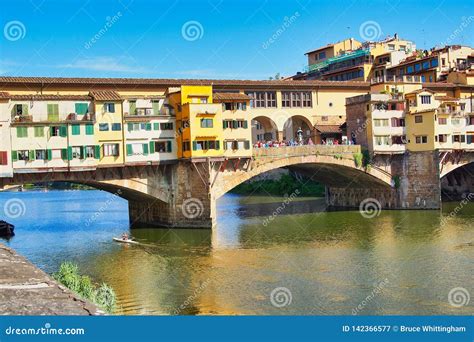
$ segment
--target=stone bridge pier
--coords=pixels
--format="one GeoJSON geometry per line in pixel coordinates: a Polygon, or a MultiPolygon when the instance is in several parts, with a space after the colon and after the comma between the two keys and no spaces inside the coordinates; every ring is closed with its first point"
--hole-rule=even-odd
{"type": "Polygon", "coordinates": [[[379,155],[374,158],[371,163],[371,167],[376,167],[384,170],[391,175],[392,181],[391,187],[387,188],[377,188],[373,187],[356,185],[352,186],[347,186],[327,187],[326,198],[328,206],[338,208],[358,208],[364,201],[368,202],[372,199],[376,200],[382,209],[441,209],[441,201],[440,164],[438,151],[430,151],[428,152],[407,152],[402,155],[389,156],[379,155]]]}
{"type": "Polygon", "coordinates": [[[164,175],[164,179],[168,187],[167,197],[164,201],[157,198],[151,198],[128,199],[129,205],[129,209],[130,223],[132,227],[161,226],[165,227],[188,228],[210,228],[215,224],[216,210],[216,203],[209,189],[211,172],[210,163],[203,161],[182,161],[168,166],[164,175]]]}

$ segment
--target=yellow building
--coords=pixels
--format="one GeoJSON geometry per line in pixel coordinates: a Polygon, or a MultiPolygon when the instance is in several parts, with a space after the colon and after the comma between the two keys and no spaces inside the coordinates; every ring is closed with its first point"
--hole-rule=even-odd
{"type": "Polygon", "coordinates": [[[242,93],[234,93],[229,92],[225,93],[213,93],[213,99],[214,103],[222,104],[223,149],[224,156],[229,157],[250,157],[252,154],[252,136],[251,123],[249,111],[250,97],[242,93]]]}
{"type": "Polygon", "coordinates": [[[93,103],[96,121],[94,127],[95,135],[100,151],[99,166],[110,166],[123,164],[125,152],[124,147],[123,114],[122,99],[118,93],[112,90],[102,90],[98,91],[91,91],[90,95],[93,99],[93,103]]]}
{"type": "Polygon", "coordinates": [[[174,108],[176,115],[176,137],[178,149],[177,154],[178,158],[214,157],[223,155],[223,150],[222,143],[223,139],[222,108],[221,104],[213,103],[213,91],[211,85],[182,85],[178,91],[172,92],[168,95],[169,102],[174,108]]]}
{"type": "Polygon", "coordinates": [[[474,117],[472,114],[471,99],[466,100],[446,95],[446,92],[437,92],[427,89],[421,89],[405,95],[408,108],[408,114],[406,115],[407,133],[407,148],[412,151],[425,151],[438,150],[442,151],[463,150],[474,150],[474,117]]]}

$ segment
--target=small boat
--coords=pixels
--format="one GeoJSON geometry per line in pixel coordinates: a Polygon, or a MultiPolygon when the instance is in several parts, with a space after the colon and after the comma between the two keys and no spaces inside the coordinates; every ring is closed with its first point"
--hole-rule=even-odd
{"type": "Polygon", "coordinates": [[[0,237],[9,237],[14,236],[14,225],[2,220],[0,220],[0,237]]]}
{"type": "Polygon", "coordinates": [[[131,239],[126,239],[114,237],[113,240],[120,243],[133,244],[138,244],[140,243],[131,239]]]}

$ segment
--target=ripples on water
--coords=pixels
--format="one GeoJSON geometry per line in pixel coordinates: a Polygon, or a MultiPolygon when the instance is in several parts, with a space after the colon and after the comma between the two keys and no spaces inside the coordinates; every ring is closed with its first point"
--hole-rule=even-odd
{"type": "MultiPolygon", "coordinates": [[[[83,273],[91,275],[96,282],[108,282],[117,291],[121,314],[348,314],[364,300],[370,297],[360,314],[384,315],[407,314],[474,314],[473,303],[460,308],[450,306],[447,299],[449,290],[455,287],[465,287],[474,297],[473,275],[474,239],[474,204],[465,205],[455,217],[448,217],[457,203],[444,205],[443,211],[384,211],[376,218],[366,220],[357,212],[338,212],[286,215],[280,215],[265,226],[262,210],[268,215],[282,202],[274,198],[275,206],[256,206],[251,203],[272,202],[253,197],[251,201],[228,194],[218,202],[218,225],[216,231],[193,229],[174,230],[162,229],[138,229],[131,232],[144,245],[128,246],[114,243],[110,240],[128,229],[127,203],[107,193],[96,191],[52,191],[45,192],[0,193],[0,209],[9,198],[20,198],[25,204],[25,216],[8,220],[16,225],[16,235],[8,244],[47,272],[54,272],[63,260],[77,261],[83,273]],[[275,287],[287,287],[291,292],[291,304],[281,308],[273,307],[269,295],[275,287]],[[446,218],[446,223],[441,226],[441,217],[446,218]],[[374,289],[382,290],[373,297],[374,289]]],[[[296,203],[298,212],[304,212],[321,204],[313,200],[296,203]]]]}

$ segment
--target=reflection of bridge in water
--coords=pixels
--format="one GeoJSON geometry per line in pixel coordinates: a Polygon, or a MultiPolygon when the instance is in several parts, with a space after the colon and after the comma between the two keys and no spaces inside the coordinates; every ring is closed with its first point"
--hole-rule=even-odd
{"type": "Polygon", "coordinates": [[[445,176],[451,171],[474,160],[471,156],[455,159],[437,152],[412,152],[401,155],[377,155],[369,161],[364,157],[359,145],[309,145],[306,146],[266,148],[254,149],[252,158],[212,158],[182,159],[161,165],[127,166],[70,172],[51,170],[47,172],[17,173],[11,178],[0,178],[0,185],[5,189],[27,183],[62,181],[84,184],[113,193],[128,200],[131,223],[182,227],[210,227],[214,224],[216,215],[216,200],[238,185],[258,175],[280,168],[287,168],[326,185],[326,202],[328,206],[347,208],[358,207],[362,201],[371,198],[380,208],[403,209],[438,209],[440,205],[440,168],[445,176]]]}

